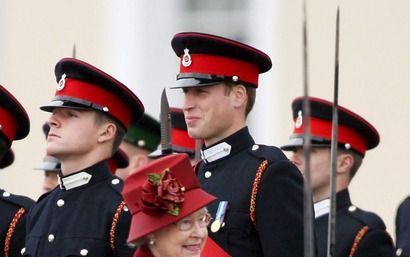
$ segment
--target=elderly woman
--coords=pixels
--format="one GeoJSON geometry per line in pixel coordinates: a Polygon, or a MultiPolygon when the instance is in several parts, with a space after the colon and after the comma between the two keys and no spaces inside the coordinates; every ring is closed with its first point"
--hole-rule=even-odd
{"type": "Polygon", "coordinates": [[[208,234],[207,227],[210,222],[211,218],[205,207],[216,198],[201,189],[187,155],[183,154],[172,154],[151,162],[127,178],[122,194],[132,215],[132,220],[128,242],[139,246],[134,257],[199,257],[206,243],[208,234]]]}

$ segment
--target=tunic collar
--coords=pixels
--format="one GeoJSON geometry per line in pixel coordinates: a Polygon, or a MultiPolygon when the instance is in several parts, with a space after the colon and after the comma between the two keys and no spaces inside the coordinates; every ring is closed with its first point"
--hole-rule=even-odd
{"type": "MultiPolygon", "coordinates": [[[[349,194],[348,189],[344,189],[336,194],[336,210],[339,210],[348,207],[352,205],[349,194]]],[[[330,211],[330,199],[326,198],[314,204],[315,219],[325,215],[329,213],[330,211]]]]}
{"type": "Polygon", "coordinates": [[[206,163],[210,163],[221,159],[230,155],[233,155],[244,150],[254,143],[253,139],[249,133],[248,127],[244,127],[230,136],[208,147],[201,150],[201,159],[206,163]]]}

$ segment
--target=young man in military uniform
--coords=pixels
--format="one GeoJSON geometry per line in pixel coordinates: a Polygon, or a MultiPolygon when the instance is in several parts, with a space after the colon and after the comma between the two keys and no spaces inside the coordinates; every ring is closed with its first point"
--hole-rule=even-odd
{"type": "Polygon", "coordinates": [[[177,88],[182,88],[184,93],[183,109],[189,135],[196,139],[203,139],[205,145],[201,152],[202,161],[197,165],[197,175],[203,188],[218,198],[217,202],[210,205],[209,210],[215,220],[211,225],[210,237],[232,256],[238,257],[283,256],[303,256],[303,178],[297,169],[277,147],[261,145],[255,143],[246,126],[246,118],[254,103],[259,74],[268,71],[271,67],[271,60],[266,54],[250,46],[229,39],[207,34],[187,32],[176,34],[172,40],[172,46],[177,56],[181,58],[180,71],[177,77],[177,88]]]}
{"type": "Polygon", "coordinates": [[[60,186],[40,198],[29,214],[27,225],[27,232],[26,243],[22,256],[131,256],[134,252],[126,243],[130,222],[130,215],[121,195],[122,181],[112,174],[108,165],[108,160],[118,148],[130,123],[139,119],[144,111],[143,105],[134,93],[121,83],[109,75],[91,65],[77,59],[67,58],[58,62],[55,68],[55,72],[57,83],[57,90],[52,101],[40,109],[53,112],[48,121],[50,129],[47,139],[46,153],[60,159],[61,165],[61,176],[59,180],[60,186]]]}
{"type": "MultiPolygon", "coordinates": [[[[25,228],[27,213],[34,203],[34,201],[26,197],[12,194],[0,188],[0,257],[7,257],[20,256],[20,251],[24,246],[25,228]]],[[[10,94],[5,88],[0,85],[0,157],[2,169],[12,163],[12,153],[10,149],[13,140],[17,140],[25,138],[29,132],[30,123],[27,113],[15,97],[10,94]]]]}
{"type": "Polygon", "coordinates": [[[124,180],[132,173],[142,166],[149,162],[149,158],[148,156],[152,151],[156,150],[160,142],[160,126],[159,122],[147,114],[144,114],[140,121],[132,123],[127,132],[123,141],[119,147],[125,152],[129,159],[129,166],[118,169],[116,173],[117,176],[124,180]]]}
{"type": "MultiPolygon", "coordinates": [[[[349,195],[348,186],[361,164],[367,150],[371,149],[377,146],[379,142],[379,135],[376,129],[362,117],[339,105],[338,110],[339,121],[338,126],[338,147],[336,178],[336,234],[335,257],[358,256],[393,256],[393,243],[382,220],[376,214],[362,210],[353,205],[349,195]]],[[[330,208],[330,182],[331,156],[330,152],[332,128],[332,103],[319,98],[310,97],[311,113],[310,122],[312,142],[312,149],[310,158],[311,182],[315,214],[315,230],[318,249],[318,257],[327,257],[327,241],[328,215],[330,208]]],[[[303,151],[304,123],[302,109],[303,96],[294,100],[292,104],[293,117],[295,122],[294,130],[289,142],[281,148],[293,152],[291,159],[303,174],[305,169],[303,151]]]]}

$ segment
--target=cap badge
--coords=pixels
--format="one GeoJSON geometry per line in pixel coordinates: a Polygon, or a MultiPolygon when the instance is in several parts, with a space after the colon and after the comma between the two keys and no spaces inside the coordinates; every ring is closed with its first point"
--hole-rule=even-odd
{"type": "Polygon", "coordinates": [[[300,109],[298,112],[298,116],[296,120],[295,125],[296,128],[300,128],[301,127],[303,123],[303,119],[302,112],[300,109]]]}
{"type": "Polygon", "coordinates": [[[184,50],[184,54],[182,58],[182,65],[185,67],[189,67],[192,63],[192,59],[190,54],[189,53],[189,49],[185,48],[184,50]]]}
{"type": "Polygon", "coordinates": [[[66,74],[62,74],[62,75],[59,81],[57,86],[57,90],[60,91],[63,89],[64,89],[65,85],[65,82],[66,74]]]}

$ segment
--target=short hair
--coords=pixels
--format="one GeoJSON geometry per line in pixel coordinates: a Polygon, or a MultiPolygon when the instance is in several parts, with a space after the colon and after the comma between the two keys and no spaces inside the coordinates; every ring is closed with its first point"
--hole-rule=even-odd
{"type": "Polygon", "coordinates": [[[112,118],[104,113],[100,112],[96,112],[96,120],[97,124],[109,123],[113,123],[116,127],[116,133],[114,138],[112,150],[112,154],[114,154],[119,148],[119,147],[125,136],[126,132],[125,128],[116,120],[113,118],[112,118]]]}
{"type": "Polygon", "coordinates": [[[363,160],[363,156],[354,151],[338,147],[338,155],[341,154],[347,154],[352,156],[354,164],[353,162],[353,164],[350,173],[350,179],[351,181],[356,174],[361,165],[363,160]]]}
{"type": "Polygon", "coordinates": [[[247,94],[247,103],[245,111],[245,116],[246,118],[252,109],[255,103],[256,97],[256,88],[248,85],[235,83],[231,82],[225,82],[224,84],[226,85],[227,89],[225,92],[226,95],[229,95],[233,87],[240,85],[241,85],[245,86],[247,94]]]}

